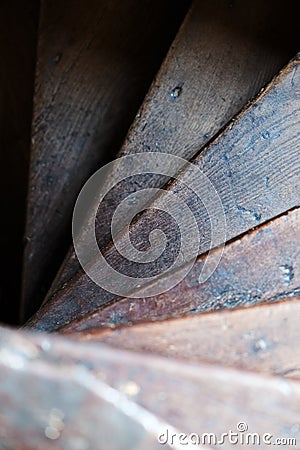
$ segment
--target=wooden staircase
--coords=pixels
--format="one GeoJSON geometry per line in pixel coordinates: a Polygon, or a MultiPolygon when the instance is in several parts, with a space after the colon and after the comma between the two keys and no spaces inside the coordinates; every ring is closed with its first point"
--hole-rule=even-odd
{"type": "MultiPolygon", "coordinates": [[[[22,328],[12,329],[3,324],[0,330],[0,449],[19,450],[115,450],[254,448],[282,447],[300,450],[300,250],[300,92],[297,20],[297,2],[201,0],[179,2],[100,0],[44,1],[31,3],[37,21],[19,32],[26,36],[27,55],[37,46],[36,63],[30,62],[35,81],[32,110],[28,106],[25,119],[32,124],[28,180],[19,174],[21,198],[28,182],[21,296],[13,298],[14,309],[2,318],[20,315],[22,328]],[[101,186],[88,177],[100,169],[101,186]],[[92,248],[91,231],[95,234],[96,250],[92,248]],[[73,211],[73,245],[71,225],[73,211]]],[[[16,160],[10,149],[21,152],[21,145],[4,144],[5,165],[16,160]]],[[[2,92],[7,90],[9,77],[17,79],[16,69],[6,68],[2,92]]],[[[10,282],[2,283],[1,298],[8,295],[10,282]]],[[[10,24],[12,11],[3,6],[3,15],[10,24]]],[[[23,111],[13,96],[9,107],[23,111]]],[[[13,125],[6,132],[19,142],[13,125]]],[[[15,264],[20,258],[20,248],[15,251],[15,264]]]]}

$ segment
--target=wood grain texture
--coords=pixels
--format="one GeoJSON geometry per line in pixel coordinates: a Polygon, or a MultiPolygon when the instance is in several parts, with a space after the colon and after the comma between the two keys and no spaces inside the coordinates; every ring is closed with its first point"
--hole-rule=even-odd
{"type": "Polygon", "coordinates": [[[77,335],[69,335],[83,341],[94,342],[100,342],[121,349],[153,354],[176,359],[199,363],[204,361],[222,366],[227,366],[245,370],[274,374],[294,378],[300,378],[300,332],[299,328],[300,306],[300,297],[294,300],[286,299],[278,303],[231,311],[223,311],[206,314],[197,314],[186,317],[152,323],[150,322],[127,327],[121,325],[114,328],[95,329],[85,330],[77,335]]]}
{"type": "MultiPolygon", "coordinates": [[[[300,387],[298,382],[277,377],[270,377],[204,364],[188,364],[174,360],[110,348],[100,344],[86,344],[43,334],[28,336],[18,333],[1,330],[0,369],[0,420],[1,430],[0,443],[16,450],[32,448],[70,449],[85,444],[98,449],[120,449],[129,448],[146,449],[153,448],[154,438],[172,427],[178,432],[189,433],[214,433],[220,438],[222,432],[237,431],[237,424],[243,421],[248,427],[248,432],[263,435],[268,432],[275,438],[292,438],[299,442],[299,413],[300,387]],[[45,436],[54,430],[56,438],[51,440],[45,436]]],[[[226,448],[234,449],[237,445],[226,439],[226,448]]],[[[210,448],[219,448],[213,443],[210,448]]]]}
{"type": "Polygon", "coordinates": [[[35,0],[1,0],[0,5],[0,55],[1,59],[0,82],[0,209],[1,213],[0,230],[0,243],[1,261],[0,284],[2,293],[1,297],[0,322],[19,324],[19,316],[22,256],[25,215],[28,170],[30,147],[30,133],[32,113],[32,102],[34,79],[34,72],[39,2],[35,0]]]}
{"type": "Polygon", "coordinates": [[[55,274],[70,242],[69,233],[72,208],[81,186],[91,173],[115,154],[174,36],[186,10],[187,1],[172,2],[150,1],[142,2],[135,0],[126,1],[69,0],[65,1],[42,1],[39,34],[32,142],[26,233],[26,244],[24,262],[24,281],[23,316],[28,317],[39,305],[55,274]]]}
{"type": "MultiPolygon", "coordinates": [[[[268,86],[262,94],[251,104],[226,128],[224,132],[193,160],[194,162],[211,181],[219,195],[223,206],[226,219],[226,239],[230,240],[299,204],[300,175],[299,146],[299,59],[295,58],[268,86]]],[[[205,309],[218,307],[220,300],[229,306],[271,298],[282,292],[286,292],[285,278],[280,276],[278,285],[265,285],[264,276],[269,277],[269,273],[280,273],[279,266],[289,264],[286,260],[289,254],[293,255],[291,260],[297,265],[299,256],[294,246],[290,247],[292,241],[278,240],[276,232],[290,233],[294,240],[299,236],[299,220],[297,211],[286,219],[292,226],[287,225],[284,218],[274,222],[267,230],[274,228],[277,230],[269,235],[262,230],[257,235],[258,240],[264,236],[262,251],[269,251],[268,270],[257,274],[245,269],[247,289],[240,291],[243,285],[239,270],[235,275],[237,283],[230,279],[230,273],[222,277],[219,290],[215,292],[217,272],[199,289],[198,282],[191,281],[202,298],[201,307],[205,309]],[[278,265],[273,264],[273,258],[279,261],[278,265]],[[277,249],[282,248],[282,255],[277,249]],[[232,282],[236,288],[231,289],[232,282]]],[[[100,308],[116,299],[114,295],[100,288],[85,275],[79,275],[39,311],[28,325],[47,330],[55,329],[100,308]]],[[[218,217],[209,216],[202,203],[191,195],[179,181],[189,174],[188,169],[181,173],[179,178],[167,186],[167,190],[181,197],[191,208],[204,238],[201,243],[199,254],[206,252],[210,246],[209,240],[211,221],[218,221],[218,217]]],[[[131,237],[137,236],[147,246],[150,231],[157,228],[157,215],[145,211],[131,226],[131,237]]],[[[163,309],[155,307],[156,302],[145,299],[136,303],[125,320],[130,320],[129,315],[143,317],[158,317],[163,314],[163,309]]],[[[105,248],[105,257],[117,270],[127,274],[135,269],[134,262],[122,259],[113,246],[105,248]]],[[[131,302],[130,298],[123,301],[124,311],[121,304],[108,307],[106,321],[111,311],[117,308],[116,319],[121,321],[131,302]]],[[[172,234],[167,221],[162,220],[162,229],[170,239],[170,249],[176,251],[178,244],[178,235],[172,234]]],[[[194,292],[184,307],[180,302],[177,312],[183,312],[200,307],[194,292]]],[[[171,303],[169,290],[164,298],[168,299],[164,304],[169,315],[172,308],[179,304],[177,290],[171,303]]],[[[159,261],[159,267],[163,273],[168,260],[163,254],[159,261]]],[[[246,247],[245,257],[248,262],[256,256],[250,248],[246,247]]],[[[165,195],[164,191],[151,205],[152,212],[156,206],[160,209],[160,200],[165,195]]],[[[231,248],[238,247],[239,241],[228,247],[227,259],[231,257],[231,248]]],[[[291,289],[299,288],[297,275],[292,281],[291,289]]],[[[249,239],[255,241],[256,232],[241,242],[245,242],[249,239]]],[[[142,274],[136,270],[135,277],[138,283],[142,274]]],[[[126,235],[120,234],[119,242],[125,241],[126,235]]],[[[198,280],[199,272],[192,271],[193,277],[198,280]]],[[[204,260],[200,258],[198,270],[202,267],[204,260]]],[[[147,264],[143,264],[142,270],[147,271],[147,264]]],[[[256,263],[258,267],[264,262],[261,260],[256,263]]],[[[199,190],[203,181],[199,178],[199,190]]],[[[104,266],[102,274],[106,274],[104,266]]],[[[232,272],[233,268],[227,269],[232,272]]]]}
{"type": "MultiPolygon", "coordinates": [[[[249,2],[205,1],[195,3],[192,10],[186,19],[133,124],[119,155],[123,156],[139,152],[155,151],[168,152],[189,159],[223,127],[226,123],[282,67],[297,49],[291,36],[294,32],[289,21],[282,17],[282,8],[280,2],[249,2]],[[180,95],[174,97],[174,91],[180,95]]],[[[99,233],[98,240],[100,247],[108,243],[110,238],[110,217],[125,192],[132,193],[136,188],[131,179],[116,190],[106,205],[102,205],[97,226],[99,233]]],[[[65,262],[51,288],[48,299],[80,270],[74,251],[70,250],[65,262]]],[[[163,181],[151,179],[139,183],[159,188],[163,181]]],[[[126,214],[122,221],[126,223],[126,214]]]]}
{"type": "MultiPolygon", "coordinates": [[[[201,312],[252,305],[263,302],[277,301],[283,298],[297,296],[300,292],[300,264],[299,249],[296,244],[299,240],[300,232],[300,212],[298,208],[289,214],[277,219],[226,245],[219,266],[210,278],[204,284],[199,284],[199,274],[202,268],[206,255],[200,256],[189,274],[178,285],[162,294],[152,297],[143,297],[143,289],[138,291],[140,298],[117,298],[111,305],[104,305],[94,312],[76,320],[63,328],[67,331],[83,331],[93,327],[112,326],[120,324],[130,324],[147,320],[159,320],[188,313],[201,312]]],[[[46,327],[47,322],[42,315],[38,319],[46,327]]],[[[174,272],[171,276],[177,279],[178,273],[174,272]]],[[[216,248],[215,252],[221,251],[216,248]]]]}

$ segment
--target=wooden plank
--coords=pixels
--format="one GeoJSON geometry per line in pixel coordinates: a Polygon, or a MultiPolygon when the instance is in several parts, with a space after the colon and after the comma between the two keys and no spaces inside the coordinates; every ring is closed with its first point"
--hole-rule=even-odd
{"type": "Polygon", "coordinates": [[[51,342],[45,337],[39,342],[16,335],[14,339],[10,338],[0,349],[1,380],[0,395],[0,449],[29,450],[39,449],[52,450],[87,449],[112,450],[128,448],[139,450],[148,448],[160,450],[161,446],[157,440],[159,423],[155,416],[127,399],[123,393],[98,380],[84,369],[84,365],[71,359],[59,362],[57,357],[59,353],[43,356],[39,362],[34,358],[41,346],[51,342]],[[154,418],[153,426],[147,427],[147,421],[154,418]],[[130,414],[130,408],[135,410],[137,414],[130,414]],[[18,353],[24,350],[23,357],[18,353]]]}
{"type": "Polygon", "coordinates": [[[169,1],[163,2],[156,0],[150,3],[131,0],[127,2],[102,0],[69,0],[61,1],[42,2],[39,35],[34,113],[26,233],[26,244],[24,262],[24,281],[23,316],[27,317],[36,310],[52,280],[70,243],[69,232],[72,208],[81,186],[91,173],[115,154],[139,106],[184,15],[188,2],[184,0],[174,3],[169,1]]]}
{"type": "Polygon", "coordinates": [[[0,51],[1,59],[0,82],[0,206],[1,213],[0,230],[0,249],[2,261],[0,275],[1,294],[0,322],[19,324],[19,313],[22,255],[28,170],[30,146],[30,133],[32,113],[32,102],[34,79],[34,71],[36,48],[36,40],[38,17],[38,0],[1,0],[0,5],[0,51]]]}
{"type": "MultiPolygon", "coordinates": [[[[97,449],[115,449],[131,448],[152,448],[156,438],[167,432],[197,433],[200,437],[204,433],[214,433],[220,440],[222,432],[238,432],[238,444],[242,447],[242,437],[255,432],[260,436],[262,446],[266,446],[263,436],[269,432],[273,444],[277,438],[300,440],[299,417],[300,387],[298,382],[277,377],[268,377],[206,364],[187,364],[174,360],[114,349],[98,344],[85,344],[42,334],[27,336],[22,333],[1,331],[0,369],[0,405],[1,445],[15,450],[38,447],[64,450],[85,445],[97,449]],[[244,424],[246,433],[237,429],[240,422],[244,424]]],[[[237,443],[226,438],[226,449],[236,448],[237,443]]],[[[212,440],[209,448],[219,448],[212,440]]]]}
{"type": "MultiPolygon", "coordinates": [[[[235,119],[218,138],[196,157],[193,161],[211,181],[220,196],[226,219],[226,240],[230,240],[299,204],[300,175],[299,146],[299,91],[297,87],[299,82],[299,59],[295,58],[269,85],[264,92],[235,119]]],[[[278,229],[295,236],[299,233],[298,222],[298,211],[287,218],[291,225],[286,224],[284,219],[274,222],[268,230],[275,228],[276,232],[269,235],[262,230],[257,235],[267,244],[266,249],[262,246],[264,252],[268,250],[268,271],[277,274],[278,284],[272,286],[263,282],[264,276],[268,277],[267,273],[254,274],[245,267],[245,282],[240,276],[240,271],[233,273],[238,283],[231,280],[229,275],[221,277],[220,291],[215,292],[217,272],[199,289],[198,277],[204,260],[200,258],[197,272],[193,271],[195,288],[203,299],[201,308],[217,307],[220,302],[230,305],[274,298],[281,293],[286,291],[285,279],[278,267],[285,264],[289,254],[293,255],[291,260],[298,266],[299,256],[284,238],[280,243],[276,235],[278,229]],[[245,284],[249,283],[248,291],[237,291],[245,284]],[[277,266],[272,263],[274,258],[281,263],[277,266]],[[229,286],[234,282],[235,286],[234,291],[229,286]]],[[[114,295],[97,286],[85,275],[80,275],[38,312],[28,325],[47,330],[56,329],[95,310],[116,299],[114,295]]],[[[211,222],[217,223],[222,217],[209,216],[199,197],[195,198],[182,184],[181,180],[189,179],[189,166],[177,180],[167,186],[166,190],[180,196],[191,208],[203,236],[199,253],[209,250],[210,245],[209,241],[211,222]]],[[[151,205],[150,214],[144,213],[130,227],[131,236],[135,236],[147,245],[149,232],[157,228],[157,214],[153,213],[155,207],[161,209],[160,200],[164,200],[165,190],[151,205]]],[[[128,274],[128,270],[135,269],[133,261],[122,258],[111,245],[103,252],[107,261],[120,272],[128,274]]],[[[144,318],[162,314],[164,309],[153,307],[155,302],[146,300],[132,303],[137,305],[129,314],[137,314],[141,319],[142,309],[145,313],[144,318]]],[[[175,253],[179,235],[162,219],[163,232],[170,238],[170,251],[175,253]]],[[[199,307],[199,299],[192,297],[187,300],[187,309],[177,300],[177,292],[174,296],[174,308],[179,305],[177,313],[199,307]]],[[[162,275],[169,260],[164,254],[159,262],[162,275]]],[[[291,290],[298,288],[299,276],[291,277],[291,290]]],[[[257,256],[247,248],[244,259],[250,263],[249,255],[257,260],[257,256]]],[[[118,243],[129,245],[125,234],[119,234],[118,243]]],[[[165,294],[168,313],[171,304],[170,291],[165,294]]],[[[231,249],[239,246],[238,241],[228,248],[227,258],[230,258],[231,249]]],[[[201,191],[203,178],[193,180],[201,191]]],[[[129,297],[123,303],[127,315],[130,302],[129,297]]],[[[135,282],[139,284],[142,275],[136,271],[135,282]]],[[[105,278],[108,270],[103,264],[101,275],[105,278]]],[[[126,313],[118,303],[118,315],[126,313]]],[[[162,282],[171,281],[169,272],[162,282]]],[[[250,234],[248,239],[255,241],[255,234],[250,234]]],[[[111,311],[117,306],[113,305],[106,311],[111,311]]],[[[146,271],[148,266],[144,264],[142,270],[146,271]]],[[[257,267],[262,264],[262,260],[258,260],[257,267]]],[[[211,203],[210,208],[218,207],[211,203]]],[[[226,259],[223,259],[226,268],[226,259]]],[[[142,291],[140,297],[144,298],[142,291]]]]}
{"type": "Polygon", "coordinates": [[[118,325],[114,328],[86,329],[77,335],[71,334],[70,337],[90,342],[100,342],[121,349],[140,352],[144,354],[149,353],[166,357],[197,363],[206,362],[234,368],[295,378],[300,378],[300,332],[299,328],[300,306],[300,298],[294,299],[286,299],[278,303],[231,311],[223,311],[206,314],[197,314],[186,317],[152,323],[150,322],[127,327],[118,325]]]}
{"type": "MultiPolygon", "coordinates": [[[[202,269],[206,255],[200,256],[189,274],[175,287],[159,295],[151,297],[144,297],[142,288],[137,293],[140,298],[118,298],[111,304],[102,306],[92,313],[67,325],[64,329],[72,331],[83,331],[93,327],[112,326],[120,324],[130,324],[147,320],[159,320],[188,313],[201,312],[252,305],[264,302],[277,301],[283,298],[297,296],[300,292],[300,262],[299,251],[294,242],[298,242],[300,230],[300,210],[298,209],[275,220],[230,243],[226,246],[221,260],[217,269],[205,283],[199,284],[199,274],[202,269]]],[[[38,322],[32,325],[39,327],[39,322],[47,327],[47,319],[43,319],[42,312],[38,322]]],[[[171,275],[176,280],[179,274],[175,272],[171,275]]],[[[221,252],[218,248],[214,252],[221,252]]],[[[164,282],[163,277],[159,283],[164,282]]]]}
{"type": "MultiPolygon", "coordinates": [[[[176,39],[140,111],[121,150],[120,156],[138,152],[157,151],[169,152],[189,159],[235,114],[278,71],[297,50],[290,36],[292,29],[289,21],[282,17],[282,5],[278,2],[248,2],[248,8],[245,2],[210,1],[195,2],[195,3],[176,39]],[[274,41],[270,52],[270,39],[274,41]],[[174,92],[179,93],[178,97],[174,97],[174,92]]],[[[99,235],[98,240],[100,246],[107,244],[110,238],[110,217],[125,192],[131,193],[136,187],[129,179],[110,197],[109,204],[103,205],[98,220],[99,235]]],[[[48,295],[48,299],[80,270],[74,251],[70,250],[63,266],[48,295]]],[[[145,180],[141,183],[158,187],[162,184],[161,180],[145,180]]]]}

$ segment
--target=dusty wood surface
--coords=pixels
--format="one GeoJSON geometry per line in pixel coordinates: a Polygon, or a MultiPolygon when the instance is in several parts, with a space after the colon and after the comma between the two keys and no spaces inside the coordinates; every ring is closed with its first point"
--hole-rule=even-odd
{"type": "Polygon", "coordinates": [[[29,154],[30,150],[30,133],[32,113],[32,102],[34,79],[34,68],[36,48],[36,39],[38,16],[38,0],[2,0],[0,4],[0,51],[1,59],[0,82],[0,208],[1,212],[0,233],[1,268],[0,275],[1,296],[0,321],[13,324],[19,323],[19,312],[21,275],[21,268],[25,214],[29,154]]]}
{"type": "MultiPolygon", "coordinates": [[[[140,298],[119,298],[110,305],[103,306],[95,312],[73,322],[66,326],[65,330],[75,330],[82,331],[89,328],[122,324],[128,324],[148,320],[157,320],[187,313],[200,312],[253,305],[257,303],[275,301],[300,294],[300,265],[299,248],[295,243],[299,241],[300,229],[300,210],[298,209],[273,221],[232,242],[225,247],[222,258],[218,267],[209,280],[200,285],[198,279],[206,256],[199,257],[191,272],[187,275],[185,279],[172,289],[155,297],[143,297],[143,289],[140,290],[140,298]]],[[[41,314],[39,319],[42,324],[47,327],[47,322],[41,314]]],[[[176,279],[179,274],[175,272],[172,276],[176,279]]]]}
{"type": "Polygon", "coordinates": [[[36,310],[52,280],[70,243],[70,218],[76,197],[84,182],[91,173],[115,154],[172,40],[183,17],[188,2],[184,0],[174,3],[170,1],[141,2],[136,0],[126,1],[69,0],[65,1],[43,1],[41,5],[33,128],[26,233],[26,245],[24,263],[24,287],[23,316],[27,317],[36,310]]]}
{"type": "Polygon", "coordinates": [[[186,360],[190,362],[207,362],[239,369],[275,374],[300,379],[300,332],[299,328],[300,306],[300,297],[294,300],[286,299],[279,303],[229,311],[223,311],[192,316],[152,323],[144,323],[128,327],[120,326],[114,329],[110,328],[85,330],[77,337],[84,341],[101,342],[120,349],[149,353],[171,358],[186,360]]]}
{"type": "MultiPolygon", "coordinates": [[[[299,204],[300,172],[298,129],[299,131],[299,59],[295,58],[268,86],[264,92],[231,123],[219,137],[193,160],[203,173],[208,176],[220,196],[226,219],[226,240],[230,240],[299,204]]],[[[286,261],[290,251],[297,266],[299,256],[294,246],[284,238],[280,243],[275,235],[261,232],[256,235],[266,238],[267,248],[262,247],[264,252],[271,248],[273,242],[274,255],[269,252],[269,258],[266,262],[260,259],[255,266],[267,264],[271,273],[277,273],[278,285],[259,285],[263,277],[270,279],[266,270],[252,277],[247,267],[244,283],[248,286],[245,292],[239,270],[235,274],[239,283],[234,283],[230,275],[219,276],[221,285],[217,291],[212,281],[216,279],[218,272],[199,289],[198,283],[193,282],[200,295],[202,308],[217,308],[220,302],[230,306],[274,297],[287,290],[298,288],[299,276],[291,277],[291,285],[285,285],[286,280],[279,267],[290,264],[286,261]],[[273,262],[273,257],[281,262],[276,266],[273,262]],[[282,249],[282,256],[278,251],[277,246],[282,249]]],[[[79,274],[43,307],[29,323],[29,326],[47,330],[52,330],[81,317],[112,301],[115,296],[97,286],[85,275],[79,274]]],[[[169,239],[169,253],[164,252],[158,260],[158,266],[161,274],[168,268],[169,260],[173,261],[173,254],[177,252],[180,238],[164,218],[159,223],[154,206],[160,207],[160,200],[164,198],[164,192],[153,202],[151,211],[140,215],[130,228],[131,236],[139,238],[139,249],[147,249],[149,233],[159,226],[169,239]]],[[[179,181],[190,173],[184,170],[178,179],[167,186],[167,190],[180,196],[193,212],[203,238],[198,253],[203,253],[209,249],[211,220],[217,223],[220,218],[209,216],[201,201],[189,192],[179,181]]],[[[118,271],[134,277],[138,287],[143,273],[152,274],[147,264],[139,265],[120,256],[113,245],[105,249],[105,259],[118,271]]],[[[141,311],[148,312],[145,317],[150,318],[150,311],[157,317],[162,314],[165,307],[170,312],[178,303],[176,287],[172,307],[170,299],[173,291],[166,293],[167,303],[163,302],[164,307],[154,307],[155,302],[147,300],[137,302],[125,320],[136,314],[141,318],[141,311]]],[[[299,233],[298,222],[298,211],[285,220],[292,222],[290,228],[283,218],[270,227],[285,229],[283,233],[299,233]]],[[[192,297],[186,300],[187,308],[181,303],[177,311],[183,312],[200,306],[199,299],[192,297]]],[[[123,302],[125,310],[119,309],[115,321],[121,320],[130,303],[128,299],[123,302]]],[[[117,240],[126,246],[126,234],[121,234],[117,240]]],[[[230,250],[240,244],[239,241],[228,247],[227,259],[231,257],[230,250]]],[[[110,317],[109,312],[122,305],[109,307],[106,318],[110,317]]],[[[107,267],[100,267],[104,279],[107,267]]],[[[258,258],[247,248],[251,258],[258,258]]],[[[246,252],[245,259],[253,264],[246,252]]],[[[197,181],[201,190],[202,178],[197,181]]],[[[246,239],[255,240],[255,234],[246,239]]],[[[198,267],[203,266],[203,260],[200,260],[198,267]]],[[[193,271],[194,278],[200,275],[193,271]]],[[[240,251],[235,252],[240,256],[240,251]]]]}
{"type": "MultiPolygon", "coordinates": [[[[55,449],[85,448],[92,449],[127,449],[130,441],[130,448],[144,449],[155,448],[155,437],[173,427],[177,432],[190,433],[216,433],[217,439],[230,430],[237,433],[237,425],[242,421],[248,428],[247,433],[270,434],[272,443],[278,438],[300,439],[299,416],[300,387],[298,382],[277,377],[269,377],[203,364],[194,365],[143,354],[113,349],[100,344],[85,344],[42,334],[32,336],[1,330],[0,366],[0,405],[1,445],[15,450],[44,448],[55,449]]],[[[225,448],[236,448],[236,444],[226,440],[225,448]]],[[[210,448],[220,448],[213,444],[210,448]]],[[[286,448],[298,448],[291,445],[286,448]]],[[[238,436],[240,442],[242,431],[238,436]]]]}
{"type": "MultiPolygon", "coordinates": [[[[297,50],[290,35],[294,32],[289,22],[285,23],[280,3],[268,2],[219,2],[205,1],[195,3],[175,41],[139,113],[121,150],[121,155],[151,151],[169,152],[189,159],[243,106],[287,61],[297,50]]],[[[132,180],[126,180],[110,197],[106,204],[102,204],[97,226],[99,231],[98,242],[101,247],[110,240],[110,218],[125,193],[132,193],[137,187],[132,180]]],[[[59,288],[80,270],[75,254],[71,249],[50,291],[48,298],[59,288]]],[[[141,179],[138,184],[151,187],[164,185],[164,179],[160,178],[151,180],[141,179]]],[[[127,219],[126,214],[123,221],[127,219]]]]}

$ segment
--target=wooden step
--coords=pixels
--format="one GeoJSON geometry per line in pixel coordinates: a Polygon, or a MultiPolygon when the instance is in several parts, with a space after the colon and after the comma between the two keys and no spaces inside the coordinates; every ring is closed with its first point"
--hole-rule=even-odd
{"type": "Polygon", "coordinates": [[[77,196],[83,184],[93,171],[113,157],[121,143],[163,58],[185,13],[187,1],[181,0],[175,4],[169,1],[163,2],[155,0],[150,4],[134,0],[127,1],[68,0],[60,1],[42,2],[37,61],[30,173],[26,233],[26,246],[24,259],[23,318],[28,318],[39,306],[53,278],[70,243],[70,226],[72,209],[77,196]]]}
{"type": "MultiPolygon", "coordinates": [[[[151,297],[146,297],[143,289],[135,292],[136,298],[117,298],[110,304],[104,305],[81,319],[78,318],[60,330],[83,331],[93,327],[112,326],[123,324],[130,324],[147,320],[159,320],[188,313],[202,312],[253,305],[264,302],[278,301],[283,298],[297,296],[300,292],[300,262],[298,249],[295,245],[299,238],[300,226],[300,210],[298,209],[277,219],[226,245],[224,251],[216,249],[221,258],[218,268],[205,283],[199,283],[199,276],[207,255],[200,256],[189,274],[173,288],[159,295],[151,297]]],[[[181,276],[178,270],[167,277],[173,277],[175,282],[181,276]]],[[[39,323],[46,324],[42,313],[38,321],[32,325],[39,327],[39,323]]],[[[159,281],[162,286],[165,281],[163,276],[159,281]]]]}
{"type": "MultiPolygon", "coordinates": [[[[158,448],[154,445],[159,436],[162,442],[167,431],[186,434],[197,433],[200,437],[204,433],[213,433],[220,438],[222,433],[237,432],[240,444],[242,435],[257,433],[262,438],[266,432],[273,443],[277,439],[292,439],[299,442],[299,412],[300,390],[299,382],[278,377],[270,377],[204,364],[190,364],[160,357],[110,348],[99,343],[86,344],[40,333],[32,336],[1,329],[0,366],[0,442],[3,447],[17,449],[47,448],[63,450],[78,447],[121,450],[125,448],[136,449],[158,448]]],[[[226,449],[236,448],[236,443],[226,440],[226,449]]],[[[218,448],[213,441],[210,448],[218,448]]],[[[292,449],[294,441],[289,441],[292,449]]]]}
{"type": "MultiPolygon", "coordinates": [[[[288,24],[287,37],[291,31],[290,23],[285,24],[282,18],[282,6],[273,2],[248,1],[247,5],[225,1],[208,1],[196,2],[186,19],[134,122],[119,155],[125,155],[141,152],[154,151],[168,152],[189,159],[217,133],[245,104],[250,98],[254,96],[293,55],[294,44],[292,39],[284,40],[283,31],[288,24]],[[281,45],[275,45],[278,39],[281,45]]],[[[110,240],[110,218],[124,193],[130,193],[137,187],[129,179],[116,189],[106,205],[102,205],[98,219],[99,245],[103,247],[110,240]]],[[[48,298],[81,270],[73,250],[70,250],[64,263],[50,291],[48,298]]],[[[160,187],[165,181],[152,179],[140,182],[146,187],[146,183],[151,187],[160,187]]],[[[127,219],[126,214],[123,218],[125,224],[127,219]]]]}
{"type": "Polygon", "coordinates": [[[135,351],[146,354],[148,353],[195,363],[205,362],[246,370],[272,374],[300,379],[300,333],[299,328],[300,306],[300,297],[293,299],[288,298],[275,304],[268,304],[245,309],[241,308],[233,311],[223,311],[206,314],[196,314],[176,319],[138,324],[133,326],[120,326],[104,328],[85,329],[77,335],[71,334],[70,337],[90,342],[101,342],[120,349],[135,351]]]}
{"type": "MultiPolygon", "coordinates": [[[[297,56],[268,86],[262,94],[252,103],[227,127],[223,133],[202,152],[195,157],[194,162],[210,180],[220,196],[226,220],[226,241],[233,239],[249,230],[294,207],[299,205],[300,172],[298,132],[299,124],[299,91],[296,86],[299,81],[299,60],[297,56]]],[[[79,274],[45,305],[28,324],[28,326],[48,330],[56,329],[102,307],[116,299],[116,296],[98,286],[86,274],[79,274]]],[[[223,217],[209,216],[200,199],[202,195],[197,197],[184,187],[183,182],[189,181],[189,165],[178,179],[166,187],[167,191],[179,195],[192,210],[204,238],[199,249],[199,254],[210,250],[210,233],[211,221],[216,224],[222,223],[223,217]]],[[[157,228],[157,215],[152,213],[155,207],[161,209],[166,194],[165,190],[151,205],[152,211],[140,215],[130,230],[132,237],[136,236],[147,245],[149,232],[157,228]]],[[[146,273],[149,277],[146,264],[142,265],[142,273],[138,272],[130,260],[121,258],[113,246],[109,246],[104,251],[105,259],[119,271],[128,274],[129,269],[136,270],[134,282],[137,289],[146,273]]],[[[259,300],[262,296],[259,291],[247,295],[234,297],[229,293],[228,304],[259,300]]],[[[178,235],[174,234],[173,228],[168,229],[168,223],[162,221],[163,230],[170,238],[171,260],[178,244],[178,235]]],[[[105,265],[99,267],[97,257],[94,262],[95,272],[107,280],[111,275],[105,265]]],[[[205,300],[213,306],[215,295],[211,296],[211,279],[201,287],[209,293],[205,300]]],[[[283,225],[287,232],[293,233],[298,224],[297,211],[288,220],[296,224],[290,227],[283,225]]],[[[161,273],[165,272],[169,256],[163,255],[160,262],[161,273]]],[[[118,243],[126,247],[128,240],[126,233],[119,235],[118,243]]],[[[203,178],[195,179],[196,188],[201,192],[203,178]]],[[[278,266],[287,264],[285,241],[282,241],[285,258],[278,266]]],[[[215,245],[221,244],[224,237],[221,232],[219,241],[214,241],[215,245]]],[[[154,302],[144,301],[146,310],[154,302]]],[[[272,296],[279,294],[283,289],[272,291],[272,296]]],[[[295,277],[293,281],[296,290],[299,278],[295,277]]],[[[281,286],[285,287],[285,277],[281,276],[281,286]]],[[[193,308],[192,304],[198,301],[192,297],[189,309],[193,308]]],[[[270,271],[273,266],[272,262],[273,254],[270,254],[270,271]]],[[[272,235],[271,240],[277,244],[277,237],[272,235]]],[[[218,205],[211,203],[209,209],[214,209],[218,205]]],[[[139,302],[138,310],[142,310],[142,302],[139,302]]],[[[87,241],[86,248],[93,250],[87,241]]],[[[207,196],[205,185],[203,195],[207,196]]],[[[171,275],[167,273],[165,280],[171,275]]],[[[269,287],[263,291],[268,293],[269,287]]],[[[255,273],[254,284],[257,276],[255,273]]],[[[295,255],[296,261],[299,256],[295,255]]]]}

